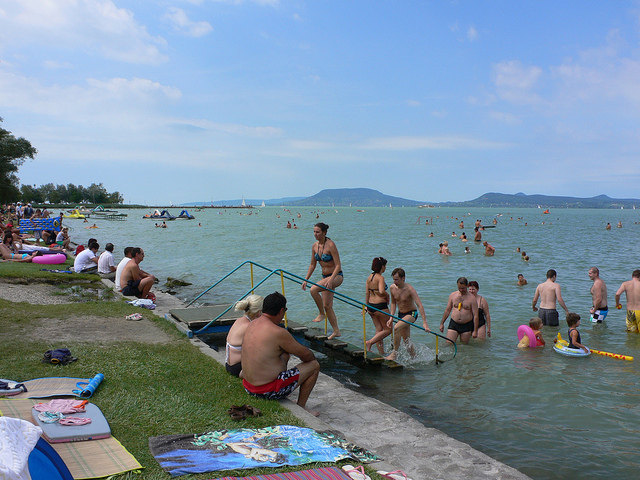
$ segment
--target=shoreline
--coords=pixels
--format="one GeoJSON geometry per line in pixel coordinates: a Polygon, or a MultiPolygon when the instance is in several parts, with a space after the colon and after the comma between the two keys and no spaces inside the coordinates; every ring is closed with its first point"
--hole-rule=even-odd
{"type": "MultiPolygon", "coordinates": [[[[516,469],[496,460],[464,443],[455,439],[436,429],[427,427],[412,417],[384,403],[349,389],[333,378],[321,372],[309,400],[309,407],[321,413],[315,417],[295,403],[296,392],[293,399],[285,399],[278,402],[309,427],[319,431],[332,431],[348,441],[374,452],[382,460],[367,465],[375,470],[394,471],[401,469],[413,480],[431,479],[436,480],[498,479],[507,480],[526,480],[531,478],[516,469]]],[[[170,316],[169,309],[184,308],[186,304],[173,295],[156,290],[157,304],[152,313],[163,318],[185,334],[185,326],[170,316]]],[[[189,342],[203,354],[224,365],[225,353],[216,351],[198,338],[191,338],[189,342]]],[[[102,280],[107,285],[113,282],[102,280]]]]}

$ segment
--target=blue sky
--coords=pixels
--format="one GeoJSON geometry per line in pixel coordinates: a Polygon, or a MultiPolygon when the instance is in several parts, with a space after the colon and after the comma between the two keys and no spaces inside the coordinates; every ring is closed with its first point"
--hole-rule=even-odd
{"type": "Polygon", "coordinates": [[[586,196],[638,197],[640,175],[640,4],[636,1],[439,1],[139,0],[0,0],[0,114],[5,128],[30,140],[40,153],[22,166],[18,174],[23,184],[103,184],[107,190],[122,192],[126,202],[156,204],[241,198],[273,198],[312,195],[325,188],[367,187],[395,196],[429,202],[470,200],[486,192],[586,196]]]}

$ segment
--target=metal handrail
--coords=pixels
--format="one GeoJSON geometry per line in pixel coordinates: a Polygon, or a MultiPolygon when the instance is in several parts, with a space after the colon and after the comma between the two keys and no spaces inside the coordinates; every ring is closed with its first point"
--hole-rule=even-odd
{"type": "MultiPolygon", "coordinates": [[[[454,348],[454,358],[457,354],[457,344],[445,336],[432,331],[426,331],[422,328],[401,318],[373,307],[334,290],[325,287],[314,282],[282,269],[270,269],[253,261],[247,260],[239,265],[187,304],[187,308],[200,298],[233,274],[243,266],[249,264],[251,267],[251,288],[238,298],[237,302],[243,299],[264,283],[272,276],[278,274],[281,278],[283,291],[284,289],[284,279],[297,283],[301,285],[305,282],[317,286],[334,293],[334,298],[356,308],[360,309],[369,308],[385,314],[394,319],[394,324],[399,321],[407,323],[411,327],[417,328],[426,333],[430,333],[436,337],[436,363],[443,363],[437,357],[438,337],[453,344],[454,348]],[[264,278],[254,285],[253,278],[253,265],[269,272],[264,278]]],[[[228,312],[234,305],[232,304],[209,323],[193,333],[197,335],[204,333],[208,327],[228,312]]],[[[287,322],[287,318],[285,313],[285,327],[287,322]]]]}

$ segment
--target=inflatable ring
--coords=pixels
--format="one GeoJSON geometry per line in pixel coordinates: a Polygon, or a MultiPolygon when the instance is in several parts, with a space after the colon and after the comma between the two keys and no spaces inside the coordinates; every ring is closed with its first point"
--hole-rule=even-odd
{"type": "Polygon", "coordinates": [[[60,223],[57,219],[53,221],[53,226],[56,228],[60,227],[60,223]]]}
{"type": "Polygon", "coordinates": [[[534,332],[529,326],[525,325],[520,325],[517,331],[518,341],[521,341],[526,335],[529,340],[529,348],[536,348],[537,344],[537,340],[534,332]]]}
{"type": "Polygon", "coordinates": [[[554,351],[566,356],[575,357],[584,357],[588,356],[592,353],[588,348],[586,353],[582,348],[577,349],[573,348],[570,348],[567,346],[558,342],[554,347],[554,351]]]}
{"type": "Polygon", "coordinates": [[[63,253],[57,253],[55,254],[43,255],[37,256],[32,259],[32,262],[38,264],[60,264],[64,263],[67,259],[66,255],[63,253]]]}

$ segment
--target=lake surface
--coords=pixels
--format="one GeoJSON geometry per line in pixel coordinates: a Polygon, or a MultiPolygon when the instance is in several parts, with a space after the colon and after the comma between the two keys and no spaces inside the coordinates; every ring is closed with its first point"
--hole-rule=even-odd
{"type": "MultiPolygon", "coordinates": [[[[589,321],[590,293],[589,267],[597,265],[608,288],[609,307],[613,308],[615,291],[640,265],[640,210],[601,210],[553,209],[545,216],[542,209],[378,208],[292,208],[290,213],[277,206],[252,210],[190,210],[197,220],[174,220],[164,229],[154,227],[155,221],[142,219],[147,210],[130,210],[127,222],[97,221],[99,229],[85,230],[81,220],[67,220],[73,241],[85,243],[91,235],[103,246],[110,241],[116,245],[115,255],[118,262],[126,245],[143,246],[146,256],[142,267],[162,279],[173,276],[194,284],[177,292],[180,298],[190,300],[246,260],[304,276],[310,263],[313,225],[320,220],[330,225],[328,234],[338,245],[345,277],[339,292],[364,301],[365,283],[373,257],[382,256],[388,260],[386,279],[390,285],[392,269],[402,266],[424,302],[430,328],[438,328],[448,298],[460,276],[480,282],[480,294],[488,299],[492,321],[492,338],[458,346],[457,358],[435,367],[435,337],[415,328],[411,332],[420,355],[412,361],[402,351],[399,360],[407,366],[402,371],[362,370],[322,357],[322,371],[337,378],[348,386],[406,412],[427,425],[441,430],[538,480],[584,476],[591,478],[637,478],[640,465],[640,414],[639,361],[628,362],[595,355],[585,358],[567,358],[552,351],[552,340],[558,331],[566,338],[567,327],[561,310],[561,327],[544,327],[545,348],[517,350],[516,328],[534,316],[530,306],[536,285],[544,281],[547,269],[555,268],[567,308],[583,316],[580,331],[584,345],[606,351],[640,357],[640,336],[625,332],[625,310],[611,309],[605,324],[593,326],[589,321]],[[498,226],[484,231],[482,236],[497,249],[494,257],[485,257],[483,245],[450,236],[453,230],[460,235],[459,221],[464,219],[466,235],[473,240],[473,222],[479,218],[487,226],[498,213],[498,226]],[[437,253],[439,243],[447,239],[453,255],[445,258],[437,253]],[[529,284],[523,287],[516,286],[516,274],[523,273],[529,284]],[[515,248],[519,247],[531,257],[525,263],[515,248]],[[298,230],[284,228],[287,220],[297,224],[298,230]],[[432,218],[433,225],[424,225],[425,216],[432,218]],[[603,229],[608,221],[614,226],[610,232],[603,229]],[[471,254],[463,254],[464,246],[470,246],[471,254]]],[[[207,303],[233,302],[250,288],[248,266],[243,268],[200,300],[207,303]]],[[[308,292],[302,292],[299,285],[285,282],[289,318],[299,323],[309,323],[318,314],[308,292]]],[[[344,341],[362,345],[362,316],[359,310],[338,301],[335,307],[344,341]]],[[[273,277],[256,292],[264,296],[280,288],[280,279],[273,277]]],[[[368,337],[372,336],[373,323],[367,318],[368,337]]],[[[318,281],[321,275],[318,267],[311,280],[318,281]]],[[[256,269],[256,284],[263,276],[256,269]]]]}

